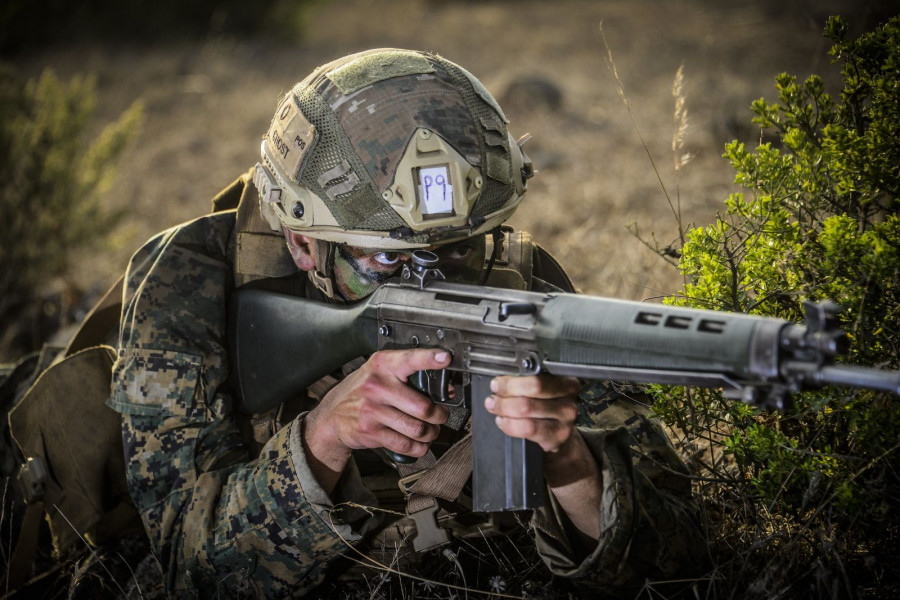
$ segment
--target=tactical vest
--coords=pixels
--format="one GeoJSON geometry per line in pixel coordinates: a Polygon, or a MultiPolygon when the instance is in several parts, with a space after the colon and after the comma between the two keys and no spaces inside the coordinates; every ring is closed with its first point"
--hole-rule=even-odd
{"type": "MultiPolygon", "coordinates": [[[[47,519],[55,557],[63,561],[84,552],[86,543],[96,547],[114,538],[144,531],[138,513],[131,500],[126,486],[120,415],[105,405],[109,393],[121,307],[123,282],[121,278],[98,302],[65,349],[46,349],[36,366],[34,360],[0,381],[0,385],[17,386],[8,423],[22,463],[18,479],[27,506],[20,521],[18,540],[10,565],[8,582],[0,582],[12,589],[23,583],[37,546],[42,515],[47,519]]],[[[235,287],[250,286],[303,296],[317,293],[298,272],[286,249],[283,234],[271,230],[258,213],[257,193],[246,173],[213,199],[213,212],[236,209],[234,277],[235,287]]],[[[435,527],[438,507],[434,498],[457,494],[468,475],[456,472],[466,464],[466,442],[455,445],[441,457],[442,465],[435,469],[436,459],[430,454],[413,465],[400,468],[402,479],[395,495],[407,496],[407,510],[418,527],[422,547],[437,544],[447,536],[435,527]]],[[[532,242],[531,235],[506,228],[486,285],[503,288],[574,291],[569,279],[554,257],[532,242]]],[[[310,405],[284,405],[260,415],[241,415],[240,425],[250,449],[256,451],[283,426],[321,397],[339,380],[327,377],[310,387],[310,405]]],[[[487,255],[494,254],[493,241],[488,239],[487,255]]]]}

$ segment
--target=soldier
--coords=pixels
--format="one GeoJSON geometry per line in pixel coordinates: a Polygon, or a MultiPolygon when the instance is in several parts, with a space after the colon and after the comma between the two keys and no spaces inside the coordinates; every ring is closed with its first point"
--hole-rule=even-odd
{"type": "MultiPolygon", "coordinates": [[[[126,275],[122,320],[109,405],[121,414],[128,486],[172,595],[332,596],[346,582],[385,584],[389,565],[401,585],[405,574],[438,580],[440,563],[448,579],[419,583],[434,597],[454,597],[455,585],[521,594],[550,589],[548,580],[516,574],[489,546],[527,537],[555,580],[595,596],[632,594],[648,579],[683,578],[704,563],[705,548],[684,468],[659,427],[625,389],[596,384],[582,389],[577,380],[546,375],[496,378],[484,403],[507,435],[534,441],[544,450],[547,506],[507,523],[465,511],[465,498],[441,503],[437,521],[450,543],[416,553],[407,544],[417,533],[397,483],[406,468],[379,459],[378,448],[416,457],[443,454],[466,424],[406,384],[411,374],[448,365],[448,353],[434,349],[382,350],[315,384],[304,395],[263,414],[245,415],[230,386],[226,305],[234,288],[252,286],[334,303],[357,302],[397,273],[414,248],[429,248],[440,256],[443,273],[458,281],[541,290],[573,288],[561,268],[527,236],[500,228],[520,203],[533,168],[511,133],[502,110],[480,82],[458,65],[432,53],[381,49],[350,55],[318,68],[283,97],[262,143],[260,163],[215,199],[217,212],[159,234],[134,255],[126,275]],[[482,562],[477,572],[465,567],[465,557],[482,562]]],[[[296,361],[303,361],[305,348],[296,348],[296,361]]]]}

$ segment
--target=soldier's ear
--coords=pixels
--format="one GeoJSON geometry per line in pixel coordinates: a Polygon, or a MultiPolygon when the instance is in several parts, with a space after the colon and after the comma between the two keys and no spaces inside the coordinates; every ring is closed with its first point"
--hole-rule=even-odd
{"type": "Polygon", "coordinates": [[[298,233],[285,229],[285,234],[289,250],[294,261],[298,268],[304,271],[313,271],[316,267],[316,262],[314,254],[315,250],[315,244],[313,239],[298,233]]]}

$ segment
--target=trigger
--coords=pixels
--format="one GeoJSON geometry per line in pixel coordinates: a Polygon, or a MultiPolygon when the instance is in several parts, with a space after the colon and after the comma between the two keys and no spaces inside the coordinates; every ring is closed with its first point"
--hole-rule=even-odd
{"type": "Polygon", "coordinates": [[[410,376],[408,381],[411,386],[427,395],[433,402],[446,404],[452,401],[450,390],[449,376],[446,369],[434,370],[420,371],[410,376]]]}
{"type": "Polygon", "coordinates": [[[429,381],[431,385],[429,392],[432,401],[444,404],[450,403],[452,399],[450,392],[450,388],[448,372],[445,368],[439,371],[429,371],[429,381]]]}

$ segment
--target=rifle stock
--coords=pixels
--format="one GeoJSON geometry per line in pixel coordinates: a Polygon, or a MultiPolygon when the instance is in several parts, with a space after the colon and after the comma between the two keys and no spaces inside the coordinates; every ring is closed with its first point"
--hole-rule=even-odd
{"type": "Polygon", "coordinates": [[[229,311],[229,337],[232,365],[232,386],[237,394],[241,410],[249,414],[261,413],[300,393],[317,380],[357,357],[374,353],[377,348],[377,328],[365,304],[350,306],[328,305],[290,296],[255,290],[241,290],[231,295],[229,311]]]}

